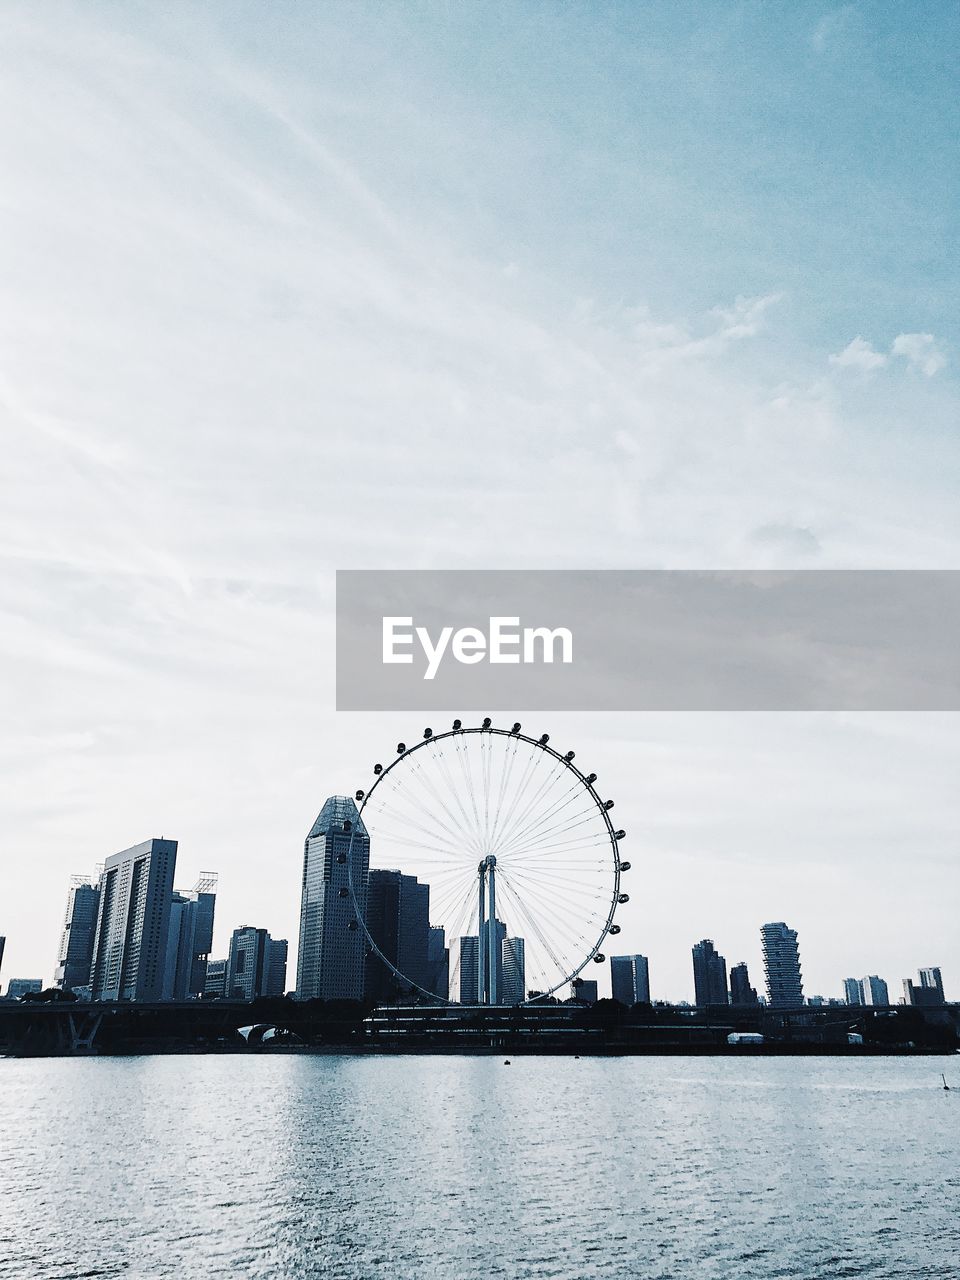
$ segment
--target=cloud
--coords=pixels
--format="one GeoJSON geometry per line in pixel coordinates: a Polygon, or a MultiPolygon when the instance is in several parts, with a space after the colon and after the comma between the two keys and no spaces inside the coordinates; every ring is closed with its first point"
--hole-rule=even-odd
{"type": "Polygon", "coordinates": [[[819,53],[824,52],[848,28],[849,24],[855,13],[855,7],[850,3],[823,16],[816,24],[810,38],[811,45],[819,53]]]}
{"type": "Polygon", "coordinates": [[[838,367],[857,369],[865,373],[869,373],[887,364],[887,357],[874,349],[870,343],[860,336],[856,336],[841,353],[829,355],[829,363],[838,367]]]}
{"type": "Polygon", "coordinates": [[[902,333],[896,337],[891,348],[892,354],[902,356],[908,360],[911,366],[928,377],[932,377],[947,364],[946,357],[937,346],[934,336],[928,333],[902,333]]]}

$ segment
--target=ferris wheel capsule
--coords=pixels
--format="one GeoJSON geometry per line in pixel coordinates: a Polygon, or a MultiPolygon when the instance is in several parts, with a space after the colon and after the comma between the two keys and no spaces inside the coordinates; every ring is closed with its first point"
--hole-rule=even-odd
{"type": "Polygon", "coordinates": [[[622,873],[631,869],[631,865],[630,861],[625,860],[620,862],[619,868],[622,873]]]}
{"type": "Polygon", "coordinates": [[[604,963],[607,957],[602,953],[598,953],[593,956],[594,963],[600,964],[604,963]]]}

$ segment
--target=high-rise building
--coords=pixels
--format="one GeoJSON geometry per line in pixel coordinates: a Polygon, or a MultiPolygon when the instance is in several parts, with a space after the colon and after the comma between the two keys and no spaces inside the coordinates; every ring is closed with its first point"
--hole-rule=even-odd
{"type": "Polygon", "coordinates": [[[521,1003],[525,997],[526,978],[525,969],[525,942],[523,938],[507,936],[505,923],[499,920],[483,922],[484,951],[484,981],[482,995],[480,989],[479,943],[478,935],[460,937],[459,991],[461,1004],[490,1003],[491,990],[488,958],[490,953],[489,940],[490,929],[495,927],[496,988],[498,1004],[521,1003]]]}
{"type": "Polygon", "coordinates": [[[121,1001],[147,1001],[160,999],[162,994],[177,848],[175,840],[153,839],[108,857],[100,878],[98,911],[91,969],[91,995],[94,1000],[121,1001]]]}
{"type": "Polygon", "coordinates": [[[860,1006],[864,1004],[862,986],[860,980],[855,978],[846,978],[843,983],[844,991],[845,1003],[851,1006],[860,1006]]]}
{"type": "Polygon", "coordinates": [[[287,953],[287,940],[273,940],[266,929],[245,925],[233,931],[231,938],[224,982],[224,995],[232,999],[251,1000],[263,997],[280,996],[284,994],[287,953]]]}
{"type": "Polygon", "coordinates": [[[571,984],[571,998],[582,1003],[592,1005],[596,1004],[598,999],[598,984],[596,980],[587,980],[577,977],[571,984]]]}
{"type": "Polygon", "coordinates": [[[759,1002],[759,997],[756,990],[750,983],[747,962],[740,962],[732,967],[730,971],[730,1004],[740,1006],[757,1006],[759,1002]]]}
{"type": "Polygon", "coordinates": [[[5,936],[0,936],[0,970],[2,970],[3,957],[5,948],[5,944],[6,940],[5,936]]]}
{"type": "Polygon", "coordinates": [[[941,969],[934,967],[919,969],[919,984],[915,984],[909,979],[903,979],[904,996],[906,1004],[915,1006],[936,1007],[944,1004],[945,1000],[941,969]]]}
{"type": "Polygon", "coordinates": [[[937,967],[926,967],[919,969],[920,986],[924,989],[936,991],[938,999],[934,1002],[941,1004],[945,1003],[944,989],[941,969],[937,967]]]}
{"type": "Polygon", "coordinates": [[[526,997],[525,980],[525,940],[520,937],[505,937],[502,942],[502,955],[503,989],[500,995],[500,1002],[506,1005],[521,1005],[526,997]]]}
{"type": "Polygon", "coordinates": [[[479,1001],[479,970],[478,955],[479,951],[478,936],[462,936],[459,941],[459,1003],[463,1005],[476,1005],[479,1001]]]}
{"type": "Polygon", "coordinates": [[[207,964],[213,941],[217,877],[216,873],[205,872],[191,891],[172,893],[162,999],[183,1000],[201,995],[205,988],[207,964]]]}
{"type": "Polygon", "coordinates": [[[362,999],[364,984],[365,935],[359,923],[350,890],[351,868],[347,859],[352,858],[353,883],[359,912],[365,917],[370,841],[353,799],[341,795],[328,798],[305,839],[304,852],[296,995],[302,999],[362,999]]]}
{"type": "Polygon", "coordinates": [[[43,987],[42,979],[10,978],[6,994],[7,999],[15,1000],[26,994],[41,991],[43,987]]]}
{"type": "Polygon", "coordinates": [[[876,975],[866,976],[861,980],[862,1004],[871,1006],[886,1005],[890,1003],[887,983],[876,975]]]}
{"type": "Polygon", "coordinates": [[[225,958],[218,960],[209,960],[207,964],[204,991],[204,995],[210,997],[224,997],[226,990],[226,971],[228,962],[225,958]]]}
{"type": "Polygon", "coordinates": [[[724,957],[716,952],[713,941],[709,939],[703,939],[692,948],[695,994],[695,1004],[699,1007],[729,1003],[726,962],[724,957]]]}
{"type": "Polygon", "coordinates": [[[612,998],[628,1006],[639,1003],[650,1004],[649,969],[647,958],[643,955],[611,956],[610,965],[612,998]]]}
{"type": "Polygon", "coordinates": [[[800,963],[797,932],[782,922],[765,923],[761,929],[761,934],[768,999],[769,1004],[774,1007],[801,1007],[803,1003],[802,978],[800,963]]]}
{"type": "Polygon", "coordinates": [[[68,991],[89,985],[90,979],[99,900],[99,888],[84,877],[73,877],[71,880],[54,981],[55,986],[68,991]]]}
{"type": "Polygon", "coordinates": [[[430,889],[416,878],[394,870],[373,869],[368,872],[366,923],[372,939],[381,953],[403,975],[401,980],[373,950],[366,958],[364,997],[376,1003],[384,1003],[405,994],[418,995],[416,988],[427,989],[430,976],[429,943],[430,936],[429,913],[430,889]]]}
{"type": "Polygon", "coordinates": [[[428,973],[427,989],[444,1001],[449,1000],[449,950],[446,945],[445,932],[444,927],[430,925],[428,943],[428,973]]]}

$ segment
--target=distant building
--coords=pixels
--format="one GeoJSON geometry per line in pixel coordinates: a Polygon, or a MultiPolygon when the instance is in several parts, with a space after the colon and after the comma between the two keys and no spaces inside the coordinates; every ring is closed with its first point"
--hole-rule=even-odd
{"type": "Polygon", "coordinates": [[[625,1005],[630,1006],[639,1003],[645,1004],[650,1002],[649,972],[648,960],[644,955],[611,956],[610,964],[612,997],[625,1005]]]}
{"type": "Polygon", "coordinates": [[[798,946],[798,933],[781,921],[762,925],[761,934],[768,1001],[771,1007],[802,1007],[803,1001],[802,978],[798,946]]]}
{"type": "Polygon", "coordinates": [[[196,886],[190,892],[174,892],[171,896],[171,906],[162,999],[183,1000],[201,995],[205,988],[207,964],[213,941],[217,875],[209,872],[202,874],[196,886]]]}
{"type": "Polygon", "coordinates": [[[18,999],[24,994],[41,991],[43,987],[42,979],[11,978],[9,982],[6,994],[6,998],[11,1000],[18,999]]]}
{"type": "Polygon", "coordinates": [[[577,977],[571,984],[571,998],[582,1003],[592,1005],[596,1004],[598,999],[598,984],[596,980],[587,980],[577,977]]]}
{"type": "Polygon", "coordinates": [[[488,959],[490,953],[488,941],[490,928],[495,926],[496,987],[498,1004],[519,1004],[526,998],[525,953],[525,942],[523,938],[507,937],[505,924],[500,920],[484,922],[484,991],[481,999],[479,972],[479,945],[477,935],[460,937],[459,998],[461,1004],[488,1003],[491,988],[488,959]]]}
{"type": "Polygon", "coordinates": [[[106,860],[99,884],[99,902],[90,982],[93,1000],[120,1001],[150,1001],[160,999],[162,995],[177,849],[175,840],[152,839],[110,857],[106,860]]]}
{"type": "Polygon", "coordinates": [[[446,945],[445,932],[444,927],[430,926],[428,941],[428,974],[427,989],[444,1001],[449,1000],[449,950],[446,945]]]}
{"type": "Polygon", "coordinates": [[[54,986],[69,991],[89,984],[90,980],[99,902],[99,888],[84,877],[73,877],[71,881],[55,971],[54,986]]]}
{"type": "Polygon", "coordinates": [[[363,996],[366,941],[350,894],[351,872],[348,862],[352,850],[354,886],[359,913],[365,913],[370,850],[370,840],[353,799],[342,795],[328,798],[305,839],[296,991],[299,998],[344,999],[360,1000],[363,996]]]}
{"type": "Polygon", "coordinates": [[[847,978],[843,981],[845,1004],[852,1006],[862,1006],[864,1002],[861,980],[854,978],[847,978]]]}
{"type": "Polygon", "coordinates": [[[716,952],[713,941],[708,938],[696,943],[692,950],[695,994],[695,1004],[699,1007],[714,1005],[724,1005],[729,1003],[726,962],[724,957],[716,952]]]}
{"type": "Polygon", "coordinates": [[[224,959],[208,961],[205,978],[204,995],[212,997],[225,995],[226,987],[226,973],[228,961],[224,959]]]}
{"type": "Polygon", "coordinates": [[[903,979],[904,996],[906,1004],[916,1006],[935,1007],[945,1004],[945,998],[941,970],[936,967],[927,967],[919,970],[919,984],[915,984],[909,979],[903,979]]]}
{"type": "Polygon", "coordinates": [[[462,936],[459,940],[459,1003],[463,1005],[476,1005],[479,1001],[479,993],[478,936],[462,936]]]}
{"type": "Polygon", "coordinates": [[[2,970],[3,957],[4,953],[6,940],[5,936],[0,936],[0,970],[2,970]]]}
{"type": "Polygon", "coordinates": [[[926,967],[919,970],[920,985],[923,989],[936,991],[938,998],[936,1003],[945,1004],[944,989],[941,970],[939,967],[926,967]]]}
{"type": "Polygon", "coordinates": [[[875,975],[865,976],[861,981],[862,1003],[871,1006],[885,1006],[890,1004],[887,982],[875,975]]]}
{"type": "Polygon", "coordinates": [[[730,973],[730,1004],[740,1006],[757,1006],[759,1002],[759,997],[756,990],[750,983],[747,962],[741,962],[731,968],[730,973]]]}
{"type": "Polygon", "coordinates": [[[402,979],[374,952],[366,956],[364,990],[365,998],[375,1003],[384,1003],[405,994],[418,995],[417,988],[429,989],[430,971],[430,888],[415,877],[393,870],[372,869],[368,875],[366,924],[373,942],[388,962],[402,975],[402,979]]]}
{"type": "Polygon", "coordinates": [[[245,925],[233,931],[231,938],[224,983],[224,996],[233,999],[250,1000],[284,994],[287,953],[287,940],[273,940],[266,929],[245,925]]]}
{"type": "Polygon", "coordinates": [[[523,1003],[526,997],[525,974],[525,942],[522,937],[507,937],[503,938],[502,945],[503,986],[499,1001],[506,1005],[517,1005],[523,1003]]]}

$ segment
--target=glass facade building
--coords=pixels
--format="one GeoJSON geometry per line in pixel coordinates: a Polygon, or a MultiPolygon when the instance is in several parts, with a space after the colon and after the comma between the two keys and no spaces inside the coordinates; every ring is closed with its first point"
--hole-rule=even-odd
{"type": "Polygon", "coordinates": [[[177,850],[176,840],[152,839],[107,858],[100,878],[98,910],[90,982],[92,999],[108,1001],[153,1001],[162,997],[177,850]]]}
{"type": "Polygon", "coordinates": [[[296,991],[299,999],[359,999],[363,998],[366,939],[357,917],[350,891],[351,867],[359,911],[365,914],[370,850],[369,838],[352,797],[335,796],[328,798],[307,835],[304,845],[300,925],[296,991]]]}

